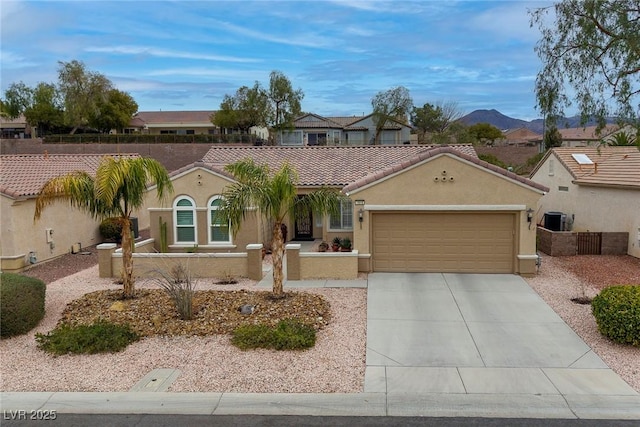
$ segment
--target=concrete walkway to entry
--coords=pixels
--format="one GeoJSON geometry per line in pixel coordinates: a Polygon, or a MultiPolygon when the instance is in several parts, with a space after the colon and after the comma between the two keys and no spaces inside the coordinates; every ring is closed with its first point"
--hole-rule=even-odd
{"type": "MultiPolygon", "coordinates": [[[[626,407],[640,417],[640,395],[609,368],[539,296],[521,277],[513,275],[471,274],[373,273],[368,278],[368,306],[365,392],[387,392],[389,401],[408,408],[414,415],[416,403],[438,401],[440,405],[475,405],[490,400],[495,404],[522,408],[523,414],[542,408],[556,407],[560,417],[566,406],[623,415],[626,407]]],[[[433,415],[425,404],[423,414],[433,415]]]]}

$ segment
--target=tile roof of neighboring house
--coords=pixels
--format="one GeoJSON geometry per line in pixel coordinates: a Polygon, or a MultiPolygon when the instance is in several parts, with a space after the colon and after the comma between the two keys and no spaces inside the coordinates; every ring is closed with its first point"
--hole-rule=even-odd
{"type": "Polygon", "coordinates": [[[136,154],[76,154],[72,155],[64,154],[22,154],[20,155],[0,155],[0,193],[12,198],[33,197],[37,195],[44,184],[51,178],[71,172],[82,171],[94,175],[103,156],[140,157],[136,154]]]}
{"type": "Polygon", "coordinates": [[[588,141],[599,140],[604,137],[619,129],[618,125],[608,125],[598,133],[596,132],[597,126],[590,126],[582,128],[559,128],[558,130],[563,140],[583,140],[588,141]]]}
{"type": "Polygon", "coordinates": [[[336,121],[333,121],[332,118],[323,117],[312,113],[308,113],[294,121],[295,126],[299,128],[342,128],[344,125],[336,121]]]}
{"type": "Polygon", "coordinates": [[[328,147],[212,147],[200,162],[173,172],[172,176],[180,174],[194,166],[204,167],[228,177],[231,176],[222,170],[225,165],[250,157],[257,163],[265,163],[275,170],[286,160],[295,167],[299,174],[300,186],[346,186],[351,191],[376,179],[383,177],[428,158],[440,154],[450,153],[510,178],[543,191],[549,191],[546,187],[478,159],[473,145],[460,144],[443,147],[420,145],[328,147]]]}
{"type": "MultiPolygon", "coordinates": [[[[347,130],[366,130],[369,128],[359,122],[361,122],[369,118],[372,114],[364,116],[352,116],[324,117],[312,113],[308,113],[300,117],[294,122],[296,128],[301,129],[328,128],[335,128],[347,130]],[[310,117],[314,120],[309,120],[310,117]]],[[[408,124],[403,124],[395,120],[390,119],[385,124],[384,129],[389,130],[396,130],[401,129],[403,126],[412,127],[408,124]]]]}
{"type": "Polygon", "coordinates": [[[550,155],[554,154],[574,178],[574,183],[586,185],[611,186],[633,188],[640,190],[640,150],[634,146],[617,146],[611,147],[604,146],[600,147],[564,147],[554,148],[549,152],[532,173],[532,176],[550,155]],[[572,154],[585,154],[594,163],[580,165],[574,158],[572,154]]]}
{"type": "Polygon", "coordinates": [[[132,119],[129,125],[138,127],[145,124],[149,126],[168,124],[199,124],[202,126],[213,126],[210,116],[216,112],[214,111],[148,111],[146,112],[138,112],[132,119]]]}

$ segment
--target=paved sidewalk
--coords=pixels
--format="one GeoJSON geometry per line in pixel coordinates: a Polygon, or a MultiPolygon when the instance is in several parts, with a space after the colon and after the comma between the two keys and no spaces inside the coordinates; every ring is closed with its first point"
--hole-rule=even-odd
{"type": "MultiPolygon", "coordinates": [[[[608,368],[520,277],[508,275],[396,275],[376,273],[361,281],[287,281],[285,288],[335,287],[348,286],[368,287],[367,364],[364,392],[349,394],[286,394],[127,392],[96,393],[46,392],[28,393],[0,392],[0,409],[6,413],[10,411],[54,410],[58,413],[113,414],[160,414],[382,416],[626,419],[640,420],[640,395],[608,368]]],[[[269,273],[259,286],[270,287],[269,273]]]]}

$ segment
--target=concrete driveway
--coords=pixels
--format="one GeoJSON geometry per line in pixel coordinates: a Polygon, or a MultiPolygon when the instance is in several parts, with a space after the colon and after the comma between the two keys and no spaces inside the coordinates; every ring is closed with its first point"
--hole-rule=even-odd
{"type": "Polygon", "coordinates": [[[368,305],[365,392],[407,393],[484,394],[555,396],[627,396],[635,401],[639,395],[612,371],[564,322],[521,277],[514,275],[415,273],[373,273],[368,277],[368,305]]]}

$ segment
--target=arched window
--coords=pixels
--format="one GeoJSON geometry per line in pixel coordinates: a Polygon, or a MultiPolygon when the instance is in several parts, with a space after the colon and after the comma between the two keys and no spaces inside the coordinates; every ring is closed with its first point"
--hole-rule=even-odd
{"type": "Polygon", "coordinates": [[[223,200],[222,200],[221,196],[213,196],[209,201],[208,206],[209,240],[209,244],[231,243],[230,227],[230,223],[222,221],[217,215],[218,210],[223,200]]]}
{"type": "Polygon", "coordinates": [[[176,244],[183,244],[188,243],[193,244],[197,244],[197,236],[195,204],[194,200],[186,196],[181,196],[175,200],[173,208],[174,224],[174,239],[176,244]]]}

